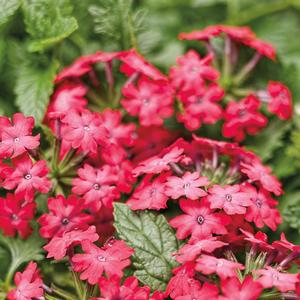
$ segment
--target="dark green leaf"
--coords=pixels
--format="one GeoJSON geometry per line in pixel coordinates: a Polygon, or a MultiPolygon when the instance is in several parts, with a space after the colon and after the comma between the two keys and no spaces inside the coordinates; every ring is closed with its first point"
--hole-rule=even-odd
{"type": "Polygon", "coordinates": [[[52,61],[48,67],[42,67],[38,66],[32,62],[28,61],[21,65],[18,73],[16,86],[15,88],[15,92],[17,96],[16,101],[19,108],[25,115],[29,115],[34,116],[37,123],[41,122],[45,113],[48,104],[49,98],[52,92],[53,88],[53,83],[58,66],[57,61],[52,61]]]}
{"type": "Polygon", "coordinates": [[[179,243],[176,238],[174,232],[163,215],[147,211],[134,213],[127,205],[119,203],[115,203],[114,208],[115,226],[121,239],[125,240],[128,245],[132,247],[135,251],[133,258],[134,259],[135,275],[141,282],[151,287],[152,290],[164,290],[168,281],[172,275],[172,270],[177,264],[174,256],[172,255],[179,249],[179,243]]]}
{"type": "Polygon", "coordinates": [[[0,0],[0,25],[1,25],[7,22],[9,18],[10,17],[16,12],[20,5],[20,0],[0,0]]]}

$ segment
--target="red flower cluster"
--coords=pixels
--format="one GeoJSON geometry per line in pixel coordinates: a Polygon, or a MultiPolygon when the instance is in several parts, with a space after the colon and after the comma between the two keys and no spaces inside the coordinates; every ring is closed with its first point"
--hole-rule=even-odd
{"type": "MultiPolygon", "coordinates": [[[[49,104],[43,123],[52,129],[54,143],[44,151],[39,135],[33,136],[34,119],[18,113],[11,119],[0,117],[0,184],[7,196],[0,198],[0,227],[4,235],[27,238],[33,230],[30,223],[35,220],[39,225],[39,234],[45,241],[46,258],[67,262],[77,280],[86,281],[85,285],[93,300],[160,300],[169,298],[177,300],[209,299],[224,300],[255,300],[261,295],[270,295],[270,290],[278,296],[288,293],[296,299],[300,284],[299,275],[287,272],[290,266],[300,255],[300,247],[288,242],[283,234],[280,240],[269,243],[265,234],[256,229],[267,227],[275,231],[281,220],[275,197],[283,194],[281,183],[255,154],[236,144],[199,137],[182,130],[183,126],[175,124],[176,130],[167,129],[166,118],[173,123],[182,122],[188,131],[198,130],[204,123],[212,125],[223,119],[222,136],[242,142],[249,135],[258,134],[268,123],[267,115],[260,110],[263,103],[267,103],[267,109],[284,121],[292,115],[291,93],[282,83],[269,81],[266,90],[244,89],[240,87],[262,56],[275,60],[275,51],[272,46],[258,39],[249,28],[218,25],[208,27],[201,31],[180,35],[181,39],[204,41],[209,53],[202,57],[193,49],[177,59],[177,65],[170,68],[169,76],[165,76],[134,50],[111,53],[100,52],[82,57],[58,74],[55,81],[56,87],[49,104]],[[164,290],[152,290],[130,267],[131,257],[141,249],[132,249],[123,241],[114,237],[113,204],[116,200],[124,202],[133,210],[156,210],[158,214],[172,215],[168,224],[175,229],[177,239],[182,241],[180,248],[173,256],[174,268],[164,290]],[[224,37],[224,67],[221,71],[211,39],[217,36],[224,37]],[[244,46],[255,50],[254,56],[237,74],[237,59],[244,46]],[[47,203],[36,211],[38,193],[47,194],[47,203]],[[97,79],[103,70],[106,82],[97,79]],[[102,64],[102,68],[94,68],[97,63],[102,64]]],[[[15,275],[15,288],[8,293],[8,300],[44,299],[44,293],[51,293],[40,277],[36,264],[31,262],[24,271],[15,275]]],[[[141,268],[150,262],[137,261],[141,268]]]]}

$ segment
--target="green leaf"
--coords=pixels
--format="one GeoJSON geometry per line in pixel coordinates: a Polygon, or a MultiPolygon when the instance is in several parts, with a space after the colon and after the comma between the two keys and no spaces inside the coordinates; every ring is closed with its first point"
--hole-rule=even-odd
{"type": "Polygon", "coordinates": [[[172,275],[172,269],[177,266],[175,258],[173,255],[179,248],[179,243],[175,236],[174,232],[163,215],[154,213],[149,211],[137,212],[133,212],[127,205],[120,203],[115,203],[114,208],[115,226],[120,238],[126,241],[127,244],[135,250],[133,257],[133,263],[136,270],[133,274],[143,283],[149,286],[153,290],[159,290],[163,291],[172,275]]]}
{"type": "Polygon", "coordinates": [[[27,33],[28,32],[33,40],[29,43],[29,51],[35,52],[36,51],[41,51],[59,42],[67,37],[77,29],[78,25],[76,19],[70,15],[72,11],[72,7],[68,0],[59,0],[55,1],[51,0],[24,0],[23,8],[27,33]]]}
{"type": "Polygon", "coordinates": [[[15,89],[15,93],[17,96],[16,103],[22,112],[26,115],[30,115],[35,117],[37,124],[41,122],[43,118],[48,104],[49,98],[53,90],[53,83],[58,66],[58,62],[54,60],[46,67],[42,67],[35,64],[33,62],[27,61],[21,65],[17,77],[17,81],[15,89]]]}
{"type": "Polygon", "coordinates": [[[0,0],[0,26],[8,21],[11,16],[16,12],[20,5],[20,0],[0,0]]]}

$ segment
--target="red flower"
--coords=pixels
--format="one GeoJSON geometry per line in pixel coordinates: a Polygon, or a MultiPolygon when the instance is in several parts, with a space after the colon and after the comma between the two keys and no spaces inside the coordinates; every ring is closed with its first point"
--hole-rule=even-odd
{"type": "Polygon", "coordinates": [[[105,145],[107,142],[107,131],[103,126],[99,114],[84,110],[80,112],[74,110],[70,110],[62,120],[63,124],[62,129],[62,138],[71,145],[75,149],[79,148],[81,150],[87,152],[97,152],[98,145],[105,145]]]}
{"type": "Polygon", "coordinates": [[[222,280],[221,283],[222,291],[224,296],[220,296],[220,300],[257,300],[261,294],[263,289],[261,284],[258,282],[253,280],[252,276],[248,275],[243,281],[241,284],[240,280],[236,277],[232,277],[227,279],[222,280]]]}
{"type": "Polygon", "coordinates": [[[255,38],[255,34],[253,32],[249,27],[245,26],[236,26],[220,25],[220,27],[221,31],[225,33],[232,39],[238,42],[243,42],[247,40],[252,40],[255,38]]]}
{"type": "Polygon", "coordinates": [[[183,104],[184,112],[178,116],[178,120],[184,123],[185,127],[190,130],[194,130],[198,129],[201,125],[201,123],[208,124],[213,124],[222,118],[223,114],[222,108],[215,103],[222,99],[224,95],[224,91],[216,84],[210,84],[208,88],[201,88],[196,90],[192,92],[185,93],[181,93],[178,95],[183,104]]]}
{"type": "Polygon", "coordinates": [[[115,275],[110,278],[101,277],[99,281],[99,285],[101,293],[101,297],[95,299],[102,300],[114,300],[118,299],[131,300],[148,300],[150,293],[150,288],[146,286],[140,287],[138,285],[138,280],[134,277],[127,277],[123,284],[120,283],[121,279],[115,275]]]}
{"type": "Polygon", "coordinates": [[[96,230],[95,226],[90,226],[87,230],[83,231],[84,230],[75,230],[63,233],[61,237],[57,236],[51,239],[51,240],[47,245],[43,247],[48,253],[46,258],[52,258],[52,256],[55,260],[59,260],[65,257],[69,249],[74,246],[80,244],[84,241],[88,241],[92,242],[97,241],[99,237],[97,233],[96,234],[96,230]]]}
{"type": "Polygon", "coordinates": [[[7,298],[9,300],[28,300],[39,299],[43,296],[44,292],[42,288],[43,283],[37,268],[37,264],[31,261],[27,266],[23,273],[19,272],[16,273],[14,279],[16,286],[16,288],[8,293],[7,298]]]}
{"type": "Polygon", "coordinates": [[[15,195],[8,193],[6,199],[0,197],[0,227],[3,231],[4,235],[10,236],[14,236],[17,231],[21,237],[24,238],[31,234],[32,230],[30,226],[30,222],[34,217],[36,204],[32,202],[33,203],[24,203],[24,200],[21,198],[15,197],[15,195]]]}
{"type": "Polygon", "coordinates": [[[49,119],[53,119],[60,118],[64,117],[71,109],[78,111],[82,111],[86,107],[87,103],[87,99],[83,97],[87,94],[88,89],[83,83],[79,82],[73,83],[75,82],[64,82],[57,88],[51,99],[46,115],[49,119]]]}
{"type": "Polygon", "coordinates": [[[165,75],[164,75],[157,69],[148,62],[133,48],[132,50],[122,52],[120,56],[120,60],[124,63],[121,66],[120,70],[128,76],[130,76],[136,73],[144,75],[154,80],[158,80],[166,81],[167,79],[165,75]]]}
{"type": "Polygon", "coordinates": [[[171,176],[167,178],[166,189],[165,193],[173,199],[177,199],[184,196],[192,200],[195,200],[199,198],[207,195],[207,193],[202,189],[200,187],[209,185],[209,181],[207,177],[201,177],[198,172],[189,173],[191,172],[186,172],[181,178],[176,176],[171,176]]]}
{"type": "Polygon", "coordinates": [[[115,275],[119,277],[123,277],[123,269],[130,265],[130,261],[129,257],[133,254],[133,250],[126,245],[125,242],[121,241],[117,243],[113,243],[111,247],[100,248],[90,242],[90,241],[85,240],[82,242],[82,246],[84,253],[82,254],[77,254],[73,256],[72,261],[74,264],[74,270],[77,272],[82,272],[80,276],[81,281],[87,279],[90,284],[96,284],[104,272],[105,272],[108,277],[114,276],[115,275]]]}
{"type": "Polygon", "coordinates": [[[197,30],[190,33],[180,33],[179,35],[179,39],[182,40],[205,40],[203,41],[209,40],[214,37],[218,36],[222,32],[220,26],[221,25],[214,25],[212,26],[208,26],[202,30],[197,30]]]}
{"type": "Polygon", "coordinates": [[[85,203],[89,209],[95,212],[99,210],[103,204],[109,207],[114,199],[118,197],[118,193],[114,184],[115,184],[118,178],[114,172],[112,167],[108,165],[104,165],[100,168],[96,169],[91,166],[87,164],[84,164],[83,168],[78,169],[77,173],[78,173],[79,178],[75,178],[73,181],[73,185],[72,192],[79,195],[82,195],[86,202],[85,203]]]}
{"type": "Polygon", "coordinates": [[[15,193],[17,197],[23,198],[27,201],[32,201],[34,197],[34,192],[36,190],[42,193],[48,193],[51,187],[51,182],[47,179],[48,169],[44,160],[37,161],[34,165],[29,156],[24,155],[14,159],[13,160],[14,169],[4,181],[2,185],[6,190],[11,190],[16,188],[15,193]]]}
{"type": "Polygon", "coordinates": [[[283,292],[290,291],[294,291],[296,288],[296,284],[298,281],[298,277],[297,279],[298,274],[292,274],[282,273],[275,269],[269,266],[268,266],[264,269],[256,270],[255,273],[256,274],[261,276],[256,280],[265,288],[269,288],[276,287],[279,291],[283,292]]]}
{"type": "Polygon", "coordinates": [[[280,119],[285,120],[290,119],[292,115],[292,98],[291,94],[289,90],[286,86],[279,82],[276,82],[270,81],[267,88],[269,94],[271,98],[269,101],[268,108],[270,112],[277,115],[280,119]]]}
{"type": "Polygon", "coordinates": [[[247,175],[250,180],[254,182],[258,182],[263,188],[270,192],[272,192],[277,196],[281,195],[283,192],[281,186],[281,184],[276,177],[270,174],[272,170],[268,167],[263,166],[259,160],[252,160],[251,163],[241,163],[241,172],[247,175]]]}
{"type": "Polygon", "coordinates": [[[218,294],[219,294],[218,287],[212,284],[206,283],[205,282],[201,288],[200,284],[196,281],[195,280],[195,284],[191,285],[188,294],[181,296],[176,297],[175,299],[178,300],[217,300],[219,299],[218,294]]]}
{"type": "Polygon", "coordinates": [[[74,229],[86,229],[88,225],[93,219],[93,217],[82,212],[84,206],[83,199],[77,199],[77,197],[73,195],[68,196],[68,198],[63,198],[65,197],[59,194],[56,198],[48,198],[48,208],[50,213],[43,215],[37,220],[41,227],[39,231],[40,235],[44,238],[51,238],[55,236],[61,236],[65,232],[70,231],[74,229]]]}
{"type": "Polygon", "coordinates": [[[216,237],[211,237],[209,238],[199,240],[197,239],[193,241],[189,241],[189,243],[183,246],[178,252],[177,261],[180,263],[184,263],[190,261],[192,261],[203,252],[210,253],[214,251],[216,249],[224,246],[229,244],[218,241],[216,237]]]}
{"type": "Polygon", "coordinates": [[[165,193],[165,188],[166,176],[167,175],[163,174],[151,181],[151,174],[144,177],[140,184],[135,190],[132,196],[127,202],[131,209],[135,210],[142,209],[140,210],[151,209],[158,210],[163,209],[167,207],[166,203],[169,198],[165,193]]]}
{"type": "Polygon", "coordinates": [[[267,236],[265,233],[258,231],[255,235],[245,230],[241,229],[240,230],[246,237],[244,238],[245,240],[250,242],[252,245],[256,245],[257,246],[263,251],[268,251],[273,249],[273,247],[267,243],[267,236]]]}
{"type": "Polygon", "coordinates": [[[163,120],[171,116],[173,112],[173,96],[171,87],[164,82],[155,82],[148,79],[142,76],[138,81],[137,86],[131,83],[126,85],[122,88],[122,94],[126,97],[120,101],[122,105],[128,113],[132,116],[139,116],[139,121],[142,126],[161,125],[163,124],[163,120]]]}
{"type": "Polygon", "coordinates": [[[182,211],[187,213],[174,218],[170,221],[170,225],[178,230],[177,231],[176,235],[178,239],[184,239],[190,235],[192,235],[192,238],[205,238],[209,237],[212,233],[219,234],[223,234],[227,233],[225,226],[230,223],[230,218],[223,214],[219,213],[215,213],[209,208],[209,204],[206,202],[202,202],[195,200],[180,200],[180,207],[182,211]]]}
{"type": "Polygon", "coordinates": [[[192,90],[196,90],[203,86],[206,80],[214,81],[218,79],[219,75],[218,71],[213,68],[210,64],[213,59],[213,55],[209,55],[201,59],[198,53],[193,50],[190,50],[184,55],[176,59],[178,66],[174,66],[170,68],[170,78],[173,85],[176,89],[180,89],[182,91],[192,90]]]}
{"type": "Polygon", "coordinates": [[[167,152],[158,156],[154,156],[142,162],[133,170],[133,175],[138,176],[142,174],[158,174],[162,172],[162,171],[166,171],[170,170],[170,168],[169,164],[178,162],[181,158],[182,152],[183,154],[184,149],[178,147],[174,147],[167,152]]]}
{"type": "Polygon", "coordinates": [[[165,294],[171,297],[172,299],[176,299],[177,297],[182,296],[188,294],[192,285],[196,284],[197,281],[193,279],[194,273],[195,275],[194,267],[194,263],[187,263],[183,265],[176,268],[172,271],[174,275],[169,281],[166,290],[165,294]]]}
{"type": "Polygon", "coordinates": [[[254,49],[259,53],[264,56],[270,58],[268,59],[275,60],[276,58],[276,51],[274,47],[270,44],[257,38],[252,38],[254,39],[247,39],[243,41],[243,44],[247,45],[249,47],[254,49]]]}
{"type": "Polygon", "coordinates": [[[231,101],[228,105],[225,112],[225,122],[222,130],[224,137],[229,138],[235,138],[237,142],[244,140],[246,132],[247,134],[254,135],[258,132],[264,127],[265,127],[268,121],[266,117],[258,112],[260,106],[260,102],[254,95],[250,94],[250,95],[243,99],[238,102],[231,101]]]}
{"type": "Polygon", "coordinates": [[[35,148],[39,146],[40,135],[32,136],[32,131],[34,127],[34,117],[26,117],[21,113],[15,113],[11,121],[5,117],[0,117],[0,123],[1,127],[0,132],[0,157],[5,158],[11,157],[13,158],[35,148]]]}
{"type": "Polygon", "coordinates": [[[254,222],[257,227],[261,228],[266,225],[275,231],[278,224],[280,224],[282,220],[279,211],[274,207],[277,205],[277,201],[274,200],[268,192],[261,188],[257,191],[254,187],[249,184],[243,189],[252,194],[251,198],[252,204],[248,208],[245,217],[246,220],[250,222],[254,222]]]}
{"type": "Polygon", "coordinates": [[[125,124],[121,123],[122,115],[120,110],[112,110],[108,108],[101,113],[101,117],[103,126],[107,129],[109,140],[111,143],[124,147],[132,146],[133,142],[133,137],[135,130],[135,124],[133,123],[125,124]]]}
{"type": "Polygon", "coordinates": [[[209,189],[209,194],[206,199],[210,202],[210,207],[213,209],[218,208],[223,209],[226,213],[230,215],[235,214],[246,214],[246,207],[251,206],[252,204],[251,197],[251,193],[243,190],[240,185],[231,185],[233,186],[227,185],[222,187],[218,185],[215,185],[209,189]]]}
{"type": "Polygon", "coordinates": [[[220,258],[217,258],[213,256],[206,255],[202,255],[201,257],[197,259],[195,269],[200,272],[206,275],[214,274],[215,273],[222,279],[224,279],[228,277],[233,277],[237,275],[236,271],[238,270],[242,270],[245,268],[242,264],[224,259],[220,258]]]}

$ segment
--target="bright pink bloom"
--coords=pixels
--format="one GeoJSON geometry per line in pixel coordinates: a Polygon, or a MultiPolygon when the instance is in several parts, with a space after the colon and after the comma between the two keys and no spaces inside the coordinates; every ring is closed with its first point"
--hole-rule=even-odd
{"type": "Polygon", "coordinates": [[[193,90],[198,89],[203,86],[206,80],[214,81],[218,79],[219,75],[218,71],[213,68],[210,64],[213,59],[213,55],[209,55],[201,59],[198,53],[193,50],[190,50],[184,55],[176,59],[178,65],[170,68],[170,78],[172,83],[175,88],[180,90],[185,91],[193,89],[193,90]]]}
{"type": "Polygon", "coordinates": [[[37,220],[41,227],[39,231],[40,235],[44,238],[51,238],[55,236],[61,236],[65,232],[70,231],[76,229],[86,229],[88,225],[93,219],[93,217],[87,214],[82,212],[84,208],[84,204],[83,199],[79,199],[73,195],[68,196],[68,198],[63,198],[65,197],[59,194],[56,198],[48,198],[48,204],[49,214],[44,214],[37,220]]]}
{"type": "Polygon", "coordinates": [[[239,230],[246,236],[244,239],[244,240],[249,241],[252,245],[256,245],[257,246],[263,251],[268,251],[273,249],[274,248],[270,245],[268,243],[267,239],[268,239],[266,234],[262,232],[259,231],[254,234],[242,229],[239,230]]]}
{"type": "Polygon", "coordinates": [[[245,40],[244,39],[243,44],[247,45],[248,47],[252,48],[262,55],[272,60],[275,60],[276,58],[276,51],[274,47],[270,44],[257,38],[252,38],[254,39],[245,40]]]}
{"type": "Polygon", "coordinates": [[[255,273],[256,274],[261,276],[257,279],[257,282],[261,283],[264,288],[269,288],[276,287],[279,291],[283,292],[290,291],[294,291],[296,288],[296,284],[298,281],[298,274],[294,274],[282,273],[275,269],[269,266],[268,266],[264,269],[256,270],[255,273]]]}
{"type": "Polygon", "coordinates": [[[218,300],[218,293],[219,295],[218,287],[215,285],[207,283],[204,283],[202,287],[200,285],[196,280],[193,285],[192,284],[189,290],[189,293],[185,295],[176,297],[175,300],[218,300]]]}
{"type": "Polygon", "coordinates": [[[154,80],[158,80],[165,81],[167,80],[166,76],[164,75],[157,69],[147,61],[133,48],[128,51],[123,51],[125,52],[120,53],[120,60],[124,63],[121,66],[120,70],[129,77],[135,74],[141,74],[150,78],[154,80]]]}
{"type": "Polygon", "coordinates": [[[170,170],[170,163],[175,163],[179,161],[182,157],[182,152],[183,154],[184,149],[177,147],[173,147],[175,148],[170,149],[170,151],[160,155],[152,157],[142,162],[133,170],[133,175],[138,176],[142,174],[158,174],[162,172],[162,171],[166,171],[170,170]]]}
{"type": "Polygon", "coordinates": [[[62,120],[63,124],[61,130],[62,139],[69,143],[73,148],[81,150],[87,152],[97,152],[98,145],[105,145],[107,142],[107,131],[103,125],[99,114],[84,110],[80,112],[74,110],[70,110],[62,120]]]}
{"type": "Polygon", "coordinates": [[[13,158],[26,152],[30,150],[36,149],[39,145],[40,135],[32,136],[32,131],[34,127],[34,117],[26,117],[21,113],[15,113],[11,121],[6,117],[0,117],[0,127],[1,125],[0,134],[0,158],[6,158],[11,157],[13,158]]]}
{"type": "Polygon", "coordinates": [[[166,203],[169,198],[165,193],[165,188],[166,176],[167,175],[163,174],[151,181],[151,174],[144,177],[140,184],[135,190],[133,194],[127,203],[133,210],[137,210],[142,209],[140,210],[151,209],[158,210],[163,209],[167,207],[166,203]]]}
{"type": "Polygon", "coordinates": [[[211,238],[202,239],[198,239],[193,241],[189,241],[189,243],[184,245],[182,248],[180,248],[177,254],[177,261],[180,263],[184,263],[190,261],[192,261],[203,252],[210,253],[211,253],[216,249],[224,246],[229,244],[218,241],[216,237],[209,237],[211,238]]]}
{"type": "Polygon", "coordinates": [[[85,108],[87,104],[87,100],[85,96],[88,90],[88,89],[83,83],[79,82],[73,83],[75,82],[65,82],[59,86],[56,90],[52,97],[46,114],[47,118],[52,119],[61,118],[65,116],[72,108],[77,111],[81,111],[85,108]]]}
{"type": "Polygon", "coordinates": [[[225,112],[225,122],[222,130],[224,137],[229,138],[233,138],[239,142],[245,139],[245,134],[256,135],[262,128],[266,126],[268,121],[266,117],[259,113],[260,102],[254,95],[250,94],[250,95],[243,99],[238,102],[233,101],[229,102],[225,112]]]}
{"type": "Polygon", "coordinates": [[[138,280],[134,277],[128,277],[121,286],[121,279],[115,275],[110,278],[101,277],[99,281],[99,285],[101,293],[101,297],[95,299],[102,300],[115,300],[119,299],[130,300],[148,300],[150,293],[150,288],[146,286],[140,287],[138,285],[138,280]]]}
{"type": "Polygon", "coordinates": [[[194,91],[192,91],[185,93],[184,92],[179,94],[179,98],[183,104],[183,113],[178,115],[178,120],[184,123],[185,127],[189,130],[195,130],[199,128],[202,123],[207,124],[214,124],[223,117],[223,112],[221,106],[217,105],[216,102],[221,100],[224,95],[224,91],[216,84],[210,84],[208,88],[199,88],[194,91]]]}
{"type": "Polygon", "coordinates": [[[43,247],[48,253],[46,258],[52,258],[52,256],[55,260],[59,260],[65,257],[69,249],[74,246],[82,243],[82,241],[87,241],[93,242],[97,241],[99,237],[97,233],[96,234],[96,230],[95,226],[90,226],[87,230],[83,231],[84,230],[75,230],[63,233],[61,237],[57,236],[51,239],[51,240],[47,245],[43,247]]]}
{"type": "Polygon", "coordinates": [[[23,273],[19,272],[16,273],[14,279],[16,286],[16,288],[8,293],[7,298],[9,300],[30,300],[39,299],[43,296],[44,292],[42,287],[43,283],[37,268],[37,264],[31,261],[27,266],[23,273]]]}
{"type": "Polygon", "coordinates": [[[181,178],[177,176],[171,176],[167,178],[166,189],[165,193],[173,199],[177,199],[184,196],[192,200],[195,200],[199,198],[207,195],[207,193],[202,189],[200,187],[206,186],[210,183],[207,177],[201,177],[198,172],[186,172],[181,178]]]}
{"type": "Polygon", "coordinates": [[[125,147],[131,146],[133,143],[133,137],[135,130],[135,124],[133,123],[126,124],[122,123],[122,115],[120,110],[112,110],[108,108],[101,113],[101,117],[103,126],[107,129],[108,135],[108,139],[111,143],[125,147]]]}
{"type": "Polygon", "coordinates": [[[270,112],[277,115],[280,119],[285,120],[290,119],[292,115],[292,111],[293,107],[292,102],[292,98],[291,94],[289,90],[286,86],[279,82],[276,82],[270,81],[267,88],[270,98],[268,105],[268,108],[270,112]]]}
{"type": "Polygon", "coordinates": [[[242,264],[225,259],[221,258],[217,258],[213,256],[206,255],[202,255],[201,257],[197,259],[195,269],[200,272],[206,275],[215,274],[216,274],[222,279],[224,279],[228,277],[233,277],[237,275],[236,271],[238,270],[242,270],[245,268],[242,264]]]}
{"type": "Polygon", "coordinates": [[[179,35],[179,39],[182,40],[201,40],[205,41],[210,40],[210,39],[219,35],[220,35],[221,31],[221,29],[219,25],[215,25],[211,26],[208,26],[202,30],[197,30],[190,33],[180,33],[179,35]]]}
{"type": "Polygon", "coordinates": [[[174,275],[169,281],[166,290],[166,295],[170,296],[172,299],[176,299],[176,297],[182,296],[188,294],[190,290],[191,286],[197,284],[197,281],[193,279],[194,273],[195,275],[194,267],[194,263],[187,263],[183,265],[176,268],[172,271],[174,275]]]}
{"type": "Polygon", "coordinates": [[[113,225],[114,221],[113,210],[113,208],[108,208],[104,206],[102,206],[100,210],[96,213],[93,214],[95,218],[94,224],[95,224],[97,231],[99,235],[99,242],[102,243],[111,238],[115,232],[115,229],[113,225]]]}
{"type": "Polygon", "coordinates": [[[47,179],[48,169],[46,163],[46,161],[42,160],[38,161],[34,164],[29,156],[25,155],[13,159],[13,163],[14,169],[12,173],[5,179],[2,185],[6,190],[11,190],[16,188],[15,193],[17,197],[23,198],[27,201],[32,201],[34,197],[34,192],[36,190],[42,193],[48,193],[51,187],[51,183],[49,179],[47,179]]]}
{"type": "Polygon", "coordinates": [[[277,196],[281,195],[283,192],[281,187],[281,183],[279,181],[275,176],[271,175],[271,169],[272,168],[263,166],[261,162],[258,160],[252,160],[251,163],[241,163],[241,172],[247,175],[250,180],[256,182],[257,182],[265,189],[270,192],[272,192],[277,196]]]}
{"type": "Polygon", "coordinates": [[[250,27],[244,26],[234,26],[224,25],[220,25],[219,28],[220,28],[222,32],[226,33],[230,38],[238,42],[242,42],[255,39],[256,38],[254,33],[253,32],[250,27]]]}
{"type": "Polygon", "coordinates": [[[224,227],[230,223],[230,218],[224,214],[218,213],[214,213],[210,208],[208,202],[202,202],[195,200],[180,200],[180,208],[185,214],[177,216],[170,221],[171,226],[177,229],[176,235],[178,239],[184,239],[190,235],[192,235],[192,238],[205,238],[209,237],[212,233],[219,234],[223,234],[227,233],[226,227],[224,227]]]}
{"type": "Polygon", "coordinates": [[[265,225],[269,226],[274,232],[282,220],[279,211],[274,207],[277,205],[277,201],[276,201],[271,197],[270,193],[261,188],[257,191],[255,187],[254,187],[249,184],[243,190],[251,194],[251,198],[252,204],[248,208],[245,216],[246,220],[250,222],[254,222],[257,227],[261,228],[265,225]]]}
{"type": "Polygon", "coordinates": [[[85,203],[93,212],[98,211],[101,207],[103,203],[106,206],[111,206],[113,199],[117,198],[118,194],[116,189],[115,184],[118,178],[116,174],[113,172],[113,168],[109,165],[105,165],[97,169],[87,164],[84,164],[83,168],[78,169],[77,173],[79,177],[74,179],[72,184],[73,184],[72,192],[78,195],[82,195],[86,202],[85,203]]]}
{"type": "Polygon", "coordinates": [[[114,276],[115,275],[119,277],[123,277],[123,269],[130,265],[130,261],[129,257],[133,254],[133,249],[129,248],[124,242],[113,243],[111,247],[100,248],[89,241],[85,240],[82,242],[82,246],[84,253],[82,254],[77,254],[73,256],[72,261],[74,265],[74,270],[77,272],[82,272],[80,276],[80,280],[87,280],[91,284],[96,284],[104,272],[105,272],[108,277],[114,276]]]}
{"type": "Polygon", "coordinates": [[[0,197],[0,227],[2,230],[4,235],[11,236],[15,236],[17,231],[21,237],[25,238],[32,233],[32,229],[30,226],[30,221],[34,218],[36,205],[33,202],[29,203],[25,203],[23,199],[19,197],[15,197],[15,195],[8,193],[5,199],[0,197]]]}
{"type": "Polygon", "coordinates": [[[122,88],[122,93],[125,98],[121,100],[121,104],[130,115],[139,117],[139,121],[142,126],[161,125],[163,124],[163,120],[169,117],[173,114],[173,95],[172,90],[170,86],[164,82],[154,82],[144,77],[141,77],[138,82],[136,86],[134,84],[130,83],[126,85],[122,88]]]}
{"type": "Polygon", "coordinates": [[[209,194],[206,199],[210,202],[210,207],[213,209],[220,208],[218,209],[223,209],[226,213],[230,215],[235,214],[246,214],[246,207],[250,206],[252,205],[251,196],[249,192],[243,190],[240,185],[227,185],[222,187],[218,185],[215,185],[209,189],[209,194]]]}
{"type": "Polygon", "coordinates": [[[243,281],[241,284],[240,280],[236,277],[232,277],[227,279],[222,280],[221,283],[222,291],[224,296],[220,296],[220,300],[257,300],[261,294],[263,289],[262,285],[258,282],[253,280],[252,276],[248,275],[243,281]]]}

